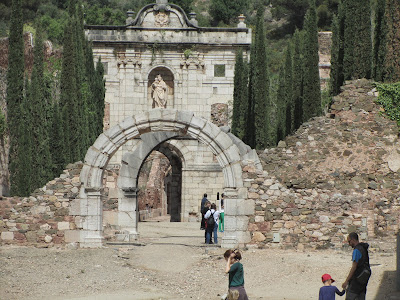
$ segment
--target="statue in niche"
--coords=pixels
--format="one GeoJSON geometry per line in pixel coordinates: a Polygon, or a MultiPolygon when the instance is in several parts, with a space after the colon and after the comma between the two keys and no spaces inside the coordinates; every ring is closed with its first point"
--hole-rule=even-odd
{"type": "Polygon", "coordinates": [[[164,81],[160,74],[158,75],[157,75],[154,81],[151,86],[152,91],[153,105],[156,108],[166,108],[167,100],[167,85],[164,81]]]}

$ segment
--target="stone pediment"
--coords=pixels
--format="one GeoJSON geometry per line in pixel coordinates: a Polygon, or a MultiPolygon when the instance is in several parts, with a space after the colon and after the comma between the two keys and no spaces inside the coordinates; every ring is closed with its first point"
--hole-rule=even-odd
{"type": "Polygon", "coordinates": [[[130,26],[146,28],[179,28],[198,27],[190,22],[182,8],[177,5],[170,3],[167,1],[157,1],[157,3],[147,5],[141,9],[138,13],[136,17],[131,23],[127,24],[127,26],[130,26]]]}

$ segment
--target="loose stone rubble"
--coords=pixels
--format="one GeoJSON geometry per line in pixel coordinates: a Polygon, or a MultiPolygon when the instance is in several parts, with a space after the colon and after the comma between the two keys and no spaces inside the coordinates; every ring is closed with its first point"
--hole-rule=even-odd
{"type": "Polygon", "coordinates": [[[316,118],[305,124],[293,135],[280,142],[277,148],[267,149],[260,156],[264,170],[264,174],[257,174],[254,170],[245,167],[249,197],[256,200],[255,216],[251,219],[249,229],[252,233],[252,243],[260,246],[270,243],[276,234],[280,235],[280,245],[299,248],[310,247],[342,247],[346,233],[356,230],[361,233],[362,238],[375,239],[393,239],[399,228],[400,196],[399,190],[400,176],[400,145],[398,137],[399,130],[395,122],[383,117],[381,108],[374,103],[377,96],[370,81],[364,80],[348,82],[339,96],[335,97],[329,113],[323,117],[316,118]]]}

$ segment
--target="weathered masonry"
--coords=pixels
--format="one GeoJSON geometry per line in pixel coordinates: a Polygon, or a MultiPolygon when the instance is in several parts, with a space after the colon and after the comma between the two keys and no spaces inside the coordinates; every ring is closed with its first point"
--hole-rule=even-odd
{"type": "MultiPolygon", "coordinates": [[[[195,14],[190,14],[190,21],[179,6],[159,0],[142,8],[135,17],[129,11],[125,26],[86,26],[86,35],[92,42],[95,59],[100,58],[105,67],[106,91],[105,129],[118,130],[123,137],[111,151],[98,149],[96,141],[93,150],[89,149],[82,175],[85,190],[80,194],[89,204],[95,201],[100,206],[100,197],[103,202],[115,199],[118,204],[117,211],[105,211],[99,206],[95,217],[90,214],[84,218],[97,219],[89,224],[88,234],[82,239],[83,245],[101,244],[101,233],[96,233],[102,226],[115,228],[119,240],[131,240],[137,236],[138,209],[137,205],[138,175],[145,159],[155,150],[165,155],[171,163],[171,176],[164,183],[171,221],[194,221],[198,219],[202,194],[208,193],[212,201],[216,201],[216,195],[225,191],[226,197],[231,192],[233,198],[237,198],[238,189],[243,187],[241,176],[241,168],[236,154],[240,153],[260,166],[257,154],[231,134],[222,131],[217,126],[228,125],[228,117],[232,102],[234,69],[236,51],[241,49],[247,58],[251,41],[251,29],[247,28],[241,15],[237,28],[198,28],[195,14]],[[193,115],[185,126],[196,129],[176,132],[176,124],[171,127],[163,117],[158,117],[156,126],[148,123],[141,125],[144,129],[132,137],[122,129],[127,119],[135,121],[159,108],[161,116],[172,114],[179,116],[193,115]],[[229,142],[235,141],[236,145],[225,155],[228,140],[224,137],[223,146],[214,147],[215,132],[221,132],[220,136],[230,135],[229,142]],[[118,170],[118,180],[110,180],[102,172],[108,169],[118,170]],[[101,162],[93,161],[94,150],[106,155],[101,162]],[[85,174],[96,175],[96,184],[92,186],[85,174]],[[212,134],[205,138],[199,133],[210,129],[212,134]],[[107,188],[107,195],[100,191],[104,183],[107,188]],[[234,160],[231,156],[232,151],[236,152],[234,160]],[[163,123],[168,129],[161,128],[163,123]]],[[[247,222],[242,222],[239,229],[236,225],[232,227],[231,243],[248,241],[247,222]]],[[[178,118],[177,123],[184,122],[178,118]]],[[[242,194],[241,200],[247,195],[242,194]]]]}

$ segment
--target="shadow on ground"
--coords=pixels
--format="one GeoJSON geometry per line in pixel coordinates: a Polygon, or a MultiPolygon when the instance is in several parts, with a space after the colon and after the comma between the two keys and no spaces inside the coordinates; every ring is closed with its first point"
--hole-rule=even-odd
{"type": "Polygon", "coordinates": [[[375,296],[374,300],[400,300],[400,292],[396,292],[396,271],[385,271],[382,277],[381,283],[375,296]]]}

